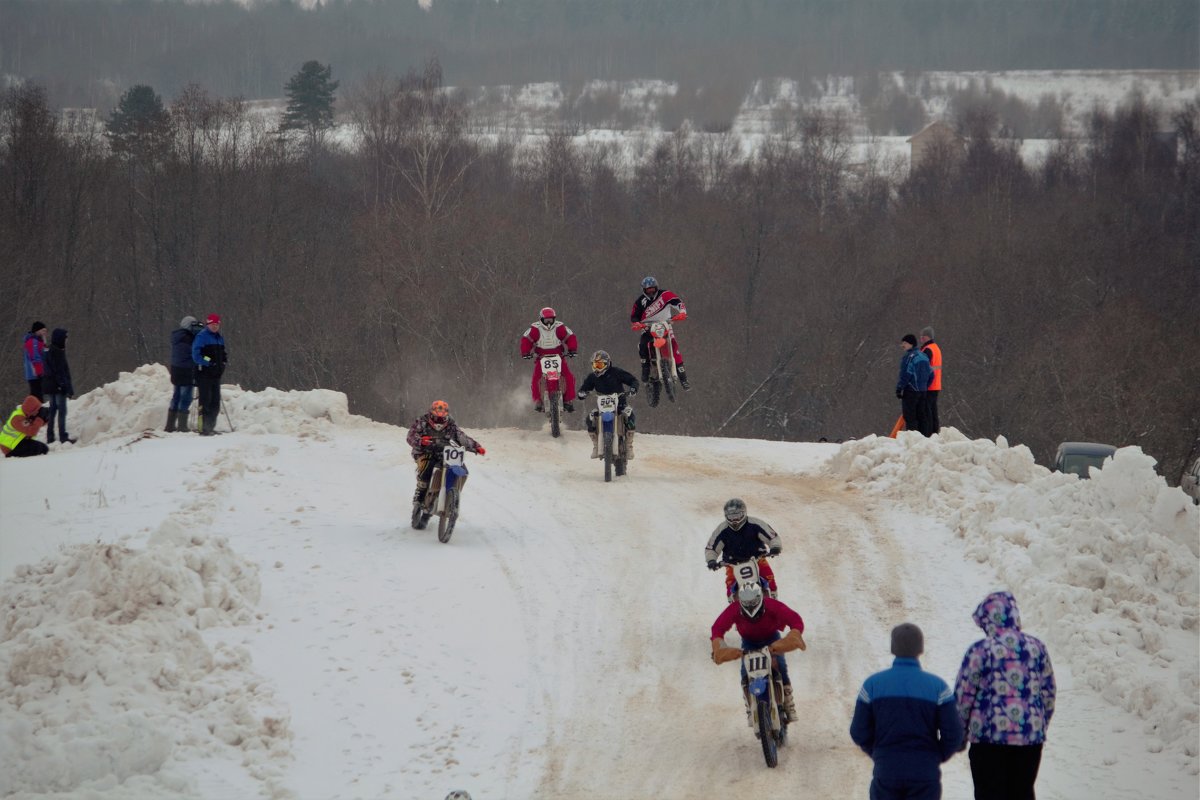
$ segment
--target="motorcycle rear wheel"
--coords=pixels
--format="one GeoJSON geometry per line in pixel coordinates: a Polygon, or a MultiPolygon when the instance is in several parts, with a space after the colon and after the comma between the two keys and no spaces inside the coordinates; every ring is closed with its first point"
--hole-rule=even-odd
{"type": "Polygon", "coordinates": [[[412,513],[411,524],[412,528],[419,530],[423,529],[427,526],[430,516],[427,510],[428,502],[428,497],[426,502],[421,504],[414,504],[414,508],[412,513]]]}
{"type": "Polygon", "coordinates": [[[458,515],[459,503],[459,490],[454,487],[447,489],[445,509],[439,519],[438,528],[438,538],[440,543],[448,543],[453,532],[458,515]]]}

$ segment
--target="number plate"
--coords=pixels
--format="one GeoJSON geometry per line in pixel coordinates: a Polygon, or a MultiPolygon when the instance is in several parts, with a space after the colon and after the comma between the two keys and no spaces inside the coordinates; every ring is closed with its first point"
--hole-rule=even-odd
{"type": "Polygon", "coordinates": [[[541,369],[546,372],[559,372],[561,368],[561,357],[558,355],[546,355],[541,357],[541,369]]]}
{"type": "Polygon", "coordinates": [[[764,649],[747,652],[743,656],[743,666],[750,680],[766,676],[770,672],[771,668],[769,651],[764,649]]]}
{"type": "Polygon", "coordinates": [[[456,466],[462,466],[464,461],[464,456],[465,450],[460,446],[449,445],[443,448],[443,463],[445,467],[456,466]]]}
{"type": "Polygon", "coordinates": [[[597,401],[599,411],[606,413],[615,413],[618,407],[618,395],[599,395],[597,401]]]}

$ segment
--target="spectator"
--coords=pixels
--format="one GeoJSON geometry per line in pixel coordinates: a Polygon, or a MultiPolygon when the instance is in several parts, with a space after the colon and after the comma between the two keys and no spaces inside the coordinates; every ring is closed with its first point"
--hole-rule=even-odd
{"type": "Polygon", "coordinates": [[[221,318],[216,314],[210,314],[206,319],[206,327],[196,335],[192,345],[192,357],[196,367],[196,384],[198,389],[200,413],[198,428],[201,435],[206,436],[214,435],[218,416],[220,411],[220,393],[221,379],[227,360],[224,340],[220,332],[221,318]]]}
{"type": "Polygon", "coordinates": [[[851,738],[874,762],[873,778],[870,790],[870,800],[889,800],[901,798],[912,800],[937,800],[941,797],[940,764],[948,760],[960,749],[963,736],[962,725],[954,704],[954,694],[942,679],[920,668],[919,657],[923,652],[923,633],[914,623],[903,623],[891,631],[891,651],[895,658],[891,668],[870,676],[863,684],[859,692],[850,729],[851,738]]]}
{"type": "Polygon", "coordinates": [[[23,343],[23,352],[25,377],[29,385],[29,393],[34,396],[40,401],[44,401],[43,380],[45,363],[44,359],[46,348],[45,338],[47,331],[45,324],[40,321],[34,321],[25,336],[23,343]]]}
{"type": "Polygon", "coordinates": [[[55,443],[55,419],[58,423],[58,442],[74,444],[76,440],[70,437],[66,430],[67,404],[68,398],[74,398],[74,390],[65,348],[68,334],[67,329],[55,328],[51,336],[51,344],[45,355],[45,370],[43,380],[43,388],[50,398],[49,405],[49,417],[47,423],[47,443],[55,443]]]}
{"type": "Polygon", "coordinates": [[[196,335],[204,328],[195,317],[189,315],[181,319],[179,328],[171,333],[171,351],[170,374],[173,390],[165,432],[188,432],[188,417],[193,398],[193,392],[196,379],[196,365],[192,356],[192,348],[196,335]]]}
{"type": "Polygon", "coordinates": [[[5,457],[27,457],[47,454],[49,449],[47,444],[37,441],[33,438],[45,423],[48,413],[42,406],[41,400],[31,394],[9,415],[0,431],[0,452],[5,457]]]}
{"type": "Polygon", "coordinates": [[[976,800],[1032,800],[1047,729],[1054,711],[1056,688],[1051,662],[1043,642],[1021,630],[1018,609],[1013,595],[1005,590],[988,595],[974,612],[973,619],[987,636],[968,647],[957,678],[955,690],[958,715],[965,729],[970,748],[969,757],[976,800]]]}
{"type": "Polygon", "coordinates": [[[940,432],[940,421],[938,411],[938,399],[942,386],[942,354],[939,346],[934,340],[934,328],[925,326],[920,335],[920,349],[929,358],[932,375],[926,398],[926,409],[925,416],[929,431],[928,435],[940,432]]]}
{"type": "Polygon", "coordinates": [[[928,358],[917,347],[917,338],[912,334],[907,334],[902,337],[901,346],[905,352],[900,362],[899,375],[896,387],[896,397],[902,401],[902,411],[906,430],[919,431],[924,435],[929,435],[922,413],[924,409],[924,397],[931,375],[928,358]]]}

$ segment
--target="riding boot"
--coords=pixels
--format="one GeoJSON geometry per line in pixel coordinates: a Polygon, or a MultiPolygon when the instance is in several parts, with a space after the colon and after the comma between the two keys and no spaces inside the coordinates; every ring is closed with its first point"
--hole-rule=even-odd
{"type": "Polygon", "coordinates": [[[630,460],[634,459],[634,449],[633,447],[634,431],[628,429],[625,434],[625,449],[626,459],[630,460]]]}
{"type": "Polygon", "coordinates": [[[589,435],[592,443],[591,459],[600,459],[598,431],[589,431],[589,435]]]}
{"type": "Polygon", "coordinates": [[[753,716],[753,706],[752,699],[747,689],[747,687],[743,686],[743,695],[746,708],[747,722],[749,727],[755,730],[755,724],[753,716]]]}
{"type": "Polygon", "coordinates": [[[795,722],[798,718],[796,708],[794,703],[793,690],[791,685],[785,685],[783,688],[783,706],[789,722],[795,722]]]}
{"type": "Polygon", "coordinates": [[[177,419],[176,415],[177,413],[175,409],[171,408],[168,413],[168,420],[164,432],[175,432],[176,430],[177,419]]]}
{"type": "Polygon", "coordinates": [[[678,380],[681,386],[684,390],[690,390],[690,384],[684,369],[681,364],[677,369],[678,380]]]}
{"type": "Polygon", "coordinates": [[[176,429],[178,432],[189,433],[188,421],[189,411],[186,409],[176,411],[176,429]]]}

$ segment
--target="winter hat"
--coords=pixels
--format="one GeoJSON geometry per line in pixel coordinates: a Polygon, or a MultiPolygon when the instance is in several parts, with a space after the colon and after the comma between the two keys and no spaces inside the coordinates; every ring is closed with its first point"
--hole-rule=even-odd
{"type": "Polygon", "coordinates": [[[904,623],[893,628],[891,635],[891,653],[897,657],[908,658],[918,658],[923,652],[923,633],[917,625],[910,623],[904,623]]]}
{"type": "Polygon", "coordinates": [[[906,334],[902,337],[901,341],[906,342],[915,347],[916,347],[918,343],[916,338],[912,333],[906,334]]]}
{"type": "Polygon", "coordinates": [[[206,324],[219,324],[221,321],[221,317],[216,314],[209,314],[206,319],[206,324]]]}
{"type": "Polygon", "coordinates": [[[30,328],[30,333],[36,333],[40,330],[46,329],[47,326],[41,321],[34,321],[30,328]]]}
{"type": "Polygon", "coordinates": [[[179,327],[183,329],[187,329],[199,323],[195,317],[189,315],[183,317],[180,322],[179,327]]]}
{"type": "Polygon", "coordinates": [[[934,333],[934,329],[931,327],[927,326],[921,330],[921,335],[931,340],[935,338],[934,333]]]}
{"type": "Polygon", "coordinates": [[[33,395],[28,395],[22,403],[21,407],[23,412],[26,417],[32,417],[38,413],[42,406],[42,401],[33,395]]]}

